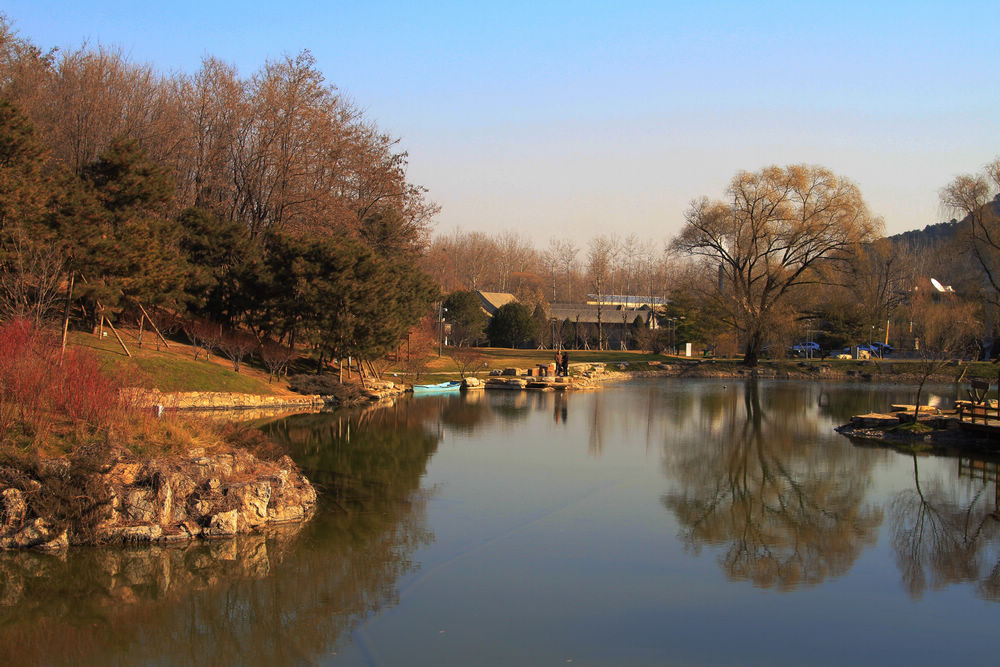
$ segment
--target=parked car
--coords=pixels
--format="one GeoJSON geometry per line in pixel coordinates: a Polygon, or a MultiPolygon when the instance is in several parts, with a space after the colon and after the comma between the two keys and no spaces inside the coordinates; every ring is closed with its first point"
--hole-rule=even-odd
{"type": "Polygon", "coordinates": [[[809,354],[810,352],[814,355],[818,355],[821,351],[821,347],[818,343],[811,341],[807,342],[800,342],[788,348],[797,355],[802,354],[809,354]]]}
{"type": "Polygon", "coordinates": [[[877,342],[871,344],[873,348],[877,350],[883,357],[891,355],[894,351],[894,347],[888,344],[877,342]]]}

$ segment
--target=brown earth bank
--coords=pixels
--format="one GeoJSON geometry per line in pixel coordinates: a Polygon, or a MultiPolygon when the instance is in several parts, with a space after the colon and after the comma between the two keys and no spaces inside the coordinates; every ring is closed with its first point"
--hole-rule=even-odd
{"type": "Polygon", "coordinates": [[[119,544],[185,541],[202,538],[219,538],[260,531],[268,526],[304,520],[310,516],[316,504],[316,492],[288,455],[274,461],[262,460],[239,448],[231,453],[207,453],[195,448],[186,454],[141,460],[124,449],[110,452],[96,447],[84,448],[67,458],[40,459],[25,465],[0,467],[0,548],[58,550],[73,544],[119,544]]]}

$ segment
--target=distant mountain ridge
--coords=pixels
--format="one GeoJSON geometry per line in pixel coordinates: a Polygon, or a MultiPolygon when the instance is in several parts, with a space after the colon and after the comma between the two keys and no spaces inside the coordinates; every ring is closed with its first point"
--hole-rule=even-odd
{"type": "Polygon", "coordinates": [[[922,230],[911,230],[887,237],[893,244],[905,245],[914,249],[924,249],[948,242],[955,238],[962,223],[954,219],[949,221],[928,225],[922,230]]]}
{"type": "MultiPolygon", "coordinates": [[[[926,226],[923,230],[912,230],[891,236],[887,238],[895,244],[904,244],[914,249],[934,247],[954,239],[962,227],[969,224],[968,216],[960,221],[955,219],[926,226]]],[[[984,206],[994,218],[1000,217],[1000,193],[992,201],[984,206]]]]}

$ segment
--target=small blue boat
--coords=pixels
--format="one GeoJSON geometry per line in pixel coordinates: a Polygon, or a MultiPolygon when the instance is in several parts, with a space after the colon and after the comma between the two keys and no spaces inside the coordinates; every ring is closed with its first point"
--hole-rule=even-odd
{"type": "Polygon", "coordinates": [[[416,395],[420,395],[436,393],[444,393],[454,391],[458,391],[461,389],[462,383],[458,381],[449,381],[437,384],[425,385],[414,385],[413,392],[416,395]]]}

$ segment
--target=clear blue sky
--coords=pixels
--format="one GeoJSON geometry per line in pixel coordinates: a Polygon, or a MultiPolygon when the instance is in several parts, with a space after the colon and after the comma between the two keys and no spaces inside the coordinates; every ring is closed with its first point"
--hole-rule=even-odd
{"type": "Polygon", "coordinates": [[[429,188],[431,198],[443,206],[437,230],[519,231],[541,245],[553,236],[636,233],[640,238],[664,240],[678,232],[688,200],[701,195],[719,197],[735,171],[798,162],[821,164],[856,181],[873,211],[885,217],[888,234],[921,227],[947,217],[938,205],[938,190],[958,173],[974,171],[1000,154],[1000,35],[996,2],[682,3],[652,2],[261,2],[256,0],[149,3],[96,0],[5,0],[1,9],[23,35],[42,47],[76,48],[85,42],[119,46],[135,61],[150,63],[162,71],[194,72],[207,53],[232,63],[247,76],[269,59],[310,49],[328,80],[346,93],[410,152],[410,179],[429,188]]]}

